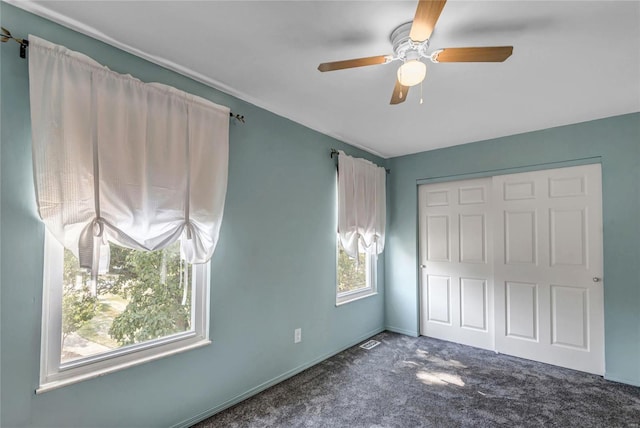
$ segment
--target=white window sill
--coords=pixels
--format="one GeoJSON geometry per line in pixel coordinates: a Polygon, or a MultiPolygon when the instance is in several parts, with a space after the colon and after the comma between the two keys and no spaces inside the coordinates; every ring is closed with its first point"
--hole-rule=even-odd
{"type": "Polygon", "coordinates": [[[117,371],[169,356],[212,344],[209,339],[202,339],[195,342],[161,352],[156,352],[150,355],[144,356],[140,358],[129,359],[121,363],[98,369],[88,372],[80,373],[76,375],[70,376],[64,378],[43,383],[36,389],[35,393],[39,394],[62,387],[117,371]]]}
{"type": "Polygon", "coordinates": [[[336,307],[359,300],[372,296],[374,296],[378,294],[376,290],[367,289],[367,290],[343,294],[338,296],[336,302],[336,307]]]}

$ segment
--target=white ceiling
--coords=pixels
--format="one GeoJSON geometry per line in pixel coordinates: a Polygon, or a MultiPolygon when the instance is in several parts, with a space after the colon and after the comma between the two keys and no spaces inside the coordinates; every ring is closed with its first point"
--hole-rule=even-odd
{"type": "Polygon", "coordinates": [[[412,19],[418,1],[126,1],[8,1],[16,5],[174,69],[266,109],[383,157],[390,157],[627,113],[640,111],[640,1],[449,1],[441,15],[430,42],[431,50],[448,47],[514,45],[514,54],[505,63],[429,64],[423,90],[424,104],[419,104],[420,86],[411,89],[406,103],[395,106],[389,105],[398,63],[323,73],[315,69],[322,62],[392,53],[389,35],[396,26],[412,19]]]}

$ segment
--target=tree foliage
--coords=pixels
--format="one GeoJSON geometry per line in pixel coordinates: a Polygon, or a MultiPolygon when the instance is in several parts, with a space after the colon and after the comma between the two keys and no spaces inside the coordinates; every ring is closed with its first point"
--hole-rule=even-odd
{"type": "Polygon", "coordinates": [[[356,260],[349,257],[340,246],[338,254],[338,292],[344,292],[366,287],[366,258],[365,254],[359,253],[358,264],[356,260]]]}
{"type": "Polygon", "coordinates": [[[182,272],[178,245],[160,251],[148,252],[129,250],[112,245],[112,254],[110,272],[116,280],[108,285],[110,292],[116,292],[129,301],[125,310],[113,320],[109,333],[120,345],[134,344],[188,330],[190,326],[190,299],[191,287],[187,287],[186,303],[182,305],[184,284],[181,278],[182,272]]]}
{"type": "Polygon", "coordinates": [[[77,265],[77,259],[75,259],[69,250],[65,250],[63,277],[62,320],[62,339],[63,343],[69,335],[81,328],[84,324],[95,316],[97,300],[95,296],[92,296],[91,291],[87,285],[88,274],[79,269],[77,265]]]}
{"type": "Polygon", "coordinates": [[[139,343],[190,329],[191,309],[191,286],[187,287],[186,302],[182,304],[184,289],[184,280],[181,276],[185,268],[180,261],[179,242],[168,248],[153,252],[138,251],[124,248],[111,244],[111,251],[109,272],[99,275],[97,286],[94,290],[89,289],[90,272],[79,268],[77,258],[69,251],[65,249],[62,314],[63,344],[68,335],[79,330],[97,315],[111,317],[105,313],[100,312],[105,306],[99,304],[98,295],[116,295],[121,297],[127,302],[124,310],[113,318],[108,333],[121,346],[139,343]]]}

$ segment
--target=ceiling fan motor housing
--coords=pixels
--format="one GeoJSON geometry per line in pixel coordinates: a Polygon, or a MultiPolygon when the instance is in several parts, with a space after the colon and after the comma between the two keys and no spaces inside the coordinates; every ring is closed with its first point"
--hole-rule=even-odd
{"type": "Polygon", "coordinates": [[[391,34],[390,39],[393,46],[394,58],[404,62],[410,60],[418,60],[421,58],[430,58],[426,53],[429,46],[429,39],[422,42],[416,42],[411,39],[409,35],[410,31],[411,31],[412,21],[399,25],[391,34]]]}

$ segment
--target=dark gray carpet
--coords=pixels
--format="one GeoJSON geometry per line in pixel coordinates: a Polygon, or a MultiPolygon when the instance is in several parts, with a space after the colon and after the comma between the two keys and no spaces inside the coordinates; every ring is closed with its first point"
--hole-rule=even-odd
{"type": "Polygon", "coordinates": [[[600,377],[425,337],[416,338],[385,332],[373,338],[383,343],[368,351],[355,346],[257,395],[198,424],[196,428],[229,427],[490,427],[496,426],[521,427],[551,426],[558,427],[640,427],[640,388],[608,381],[600,377]]]}

